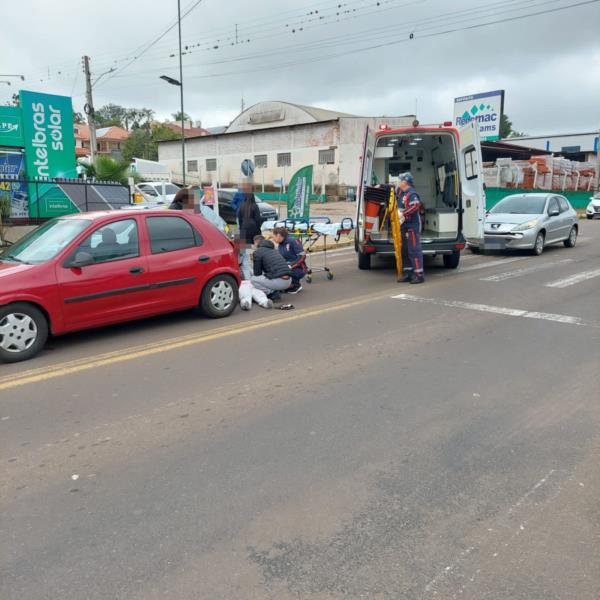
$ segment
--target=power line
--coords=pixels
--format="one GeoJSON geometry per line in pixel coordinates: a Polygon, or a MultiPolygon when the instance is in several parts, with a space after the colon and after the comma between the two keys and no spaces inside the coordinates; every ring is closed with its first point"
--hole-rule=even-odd
{"type": "MultiPolygon", "coordinates": [[[[257,59],[288,52],[298,52],[308,50],[320,50],[341,45],[354,44],[362,38],[367,37],[372,37],[374,33],[380,34],[397,29],[397,24],[387,26],[368,29],[361,32],[330,37],[324,40],[274,48],[258,53],[212,61],[187,64],[188,69],[257,59]]],[[[449,12],[429,18],[416,20],[411,22],[403,22],[403,28],[408,29],[414,26],[431,23],[442,20],[446,24],[452,21],[456,24],[475,20],[484,17],[489,17],[504,13],[507,9],[513,11],[519,11],[562,1],[564,0],[509,0],[495,3],[486,7],[449,12]],[[519,4],[528,6],[519,6],[507,7],[507,4],[519,4]],[[488,14],[475,15],[483,11],[488,14]],[[494,10],[501,7],[502,11],[494,10]],[[537,2],[536,6],[530,5],[537,2]],[[464,18],[465,13],[468,17],[464,18]]],[[[160,66],[150,70],[134,72],[133,74],[152,74],[165,67],[160,66]]],[[[426,31],[440,26],[436,25],[428,27],[420,27],[418,31],[426,31]]]]}
{"type": "Polygon", "coordinates": [[[423,35],[419,35],[419,30],[415,30],[411,36],[398,40],[393,40],[333,54],[288,62],[268,65],[255,69],[222,73],[217,73],[193,76],[188,76],[188,79],[202,79],[219,78],[243,74],[258,72],[314,63],[391,46],[413,42],[425,39],[429,39],[458,32],[467,31],[544,15],[598,3],[600,0],[584,0],[569,5],[541,10],[522,15],[512,16],[476,24],[444,30],[423,35]]]}

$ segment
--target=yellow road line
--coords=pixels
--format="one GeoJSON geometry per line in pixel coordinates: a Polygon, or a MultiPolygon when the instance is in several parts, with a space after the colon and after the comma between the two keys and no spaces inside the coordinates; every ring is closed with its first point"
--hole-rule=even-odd
{"type": "Polygon", "coordinates": [[[346,309],[378,300],[389,298],[390,292],[375,294],[360,297],[352,301],[324,305],[316,308],[303,310],[278,318],[267,318],[220,328],[204,333],[187,335],[111,352],[57,364],[10,375],[0,378],[0,391],[69,375],[96,368],[133,360],[148,356],[239,334],[243,334],[254,331],[346,309]]]}

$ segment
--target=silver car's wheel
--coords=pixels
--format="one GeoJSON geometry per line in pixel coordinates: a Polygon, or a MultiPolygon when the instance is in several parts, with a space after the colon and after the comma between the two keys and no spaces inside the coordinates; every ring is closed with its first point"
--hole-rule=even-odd
{"type": "Polygon", "coordinates": [[[230,308],[234,301],[234,291],[230,282],[226,280],[220,280],[211,287],[210,292],[210,305],[220,312],[225,312],[230,308]]]}
{"type": "Polygon", "coordinates": [[[545,236],[543,232],[539,232],[537,236],[534,244],[533,253],[538,256],[542,254],[544,249],[545,241],[545,236]]]}
{"type": "Polygon", "coordinates": [[[564,245],[569,248],[571,248],[575,247],[577,241],[578,231],[577,227],[573,226],[571,229],[569,236],[564,242],[564,245]]]}
{"type": "Polygon", "coordinates": [[[48,335],[48,323],[45,316],[35,307],[26,303],[14,303],[0,308],[0,361],[7,362],[16,362],[30,358],[37,354],[46,342],[48,335]]]}

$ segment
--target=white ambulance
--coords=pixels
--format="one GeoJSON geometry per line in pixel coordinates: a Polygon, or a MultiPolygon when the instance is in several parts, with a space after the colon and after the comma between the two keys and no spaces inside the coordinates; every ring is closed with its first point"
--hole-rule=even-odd
{"type": "Polygon", "coordinates": [[[361,163],[361,179],[358,190],[355,242],[359,269],[370,269],[372,255],[394,255],[393,242],[388,224],[384,221],[384,205],[368,199],[374,185],[381,184],[396,184],[401,173],[412,172],[416,190],[424,206],[422,238],[422,248],[425,256],[441,255],[446,268],[458,268],[461,252],[467,244],[479,248],[483,247],[485,208],[485,196],[478,124],[472,123],[460,129],[453,127],[451,122],[433,126],[420,126],[416,120],[411,128],[392,129],[382,124],[377,132],[367,129],[361,163]]]}

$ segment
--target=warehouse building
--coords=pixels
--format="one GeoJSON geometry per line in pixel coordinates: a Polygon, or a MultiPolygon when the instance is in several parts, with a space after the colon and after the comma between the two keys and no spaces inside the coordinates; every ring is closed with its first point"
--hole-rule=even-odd
{"type": "MultiPolygon", "coordinates": [[[[240,166],[243,160],[250,159],[255,163],[254,181],[258,189],[273,190],[282,182],[285,187],[296,170],[307,165],[314,165],[314,193],[325,195],[330,199],[345,198],[348,188],[356,186],[359,178],[359,165],[366,125],[377,129],[382,123],[394,127],[409,127],[416,118],[412,115],[397,117],[364,117],[312,107],[277,101],[267,101],[255,105],[242,112],[221,132],[208,134],[186,139],[186,179],[188,183],[202,184],[217,183],[222,187],[238,186],[242,177],[240,166]]],[[[181,181],[181,141],[165,141],[159,143],[159,162],[169,166],[174,181],[181,181]]]]}
{"type": "Polygon", "coordinates": [[[564,156],[572,160],[583,162],[592,162],[597,160],[599,143],[599,131],[590,132],[563,134],[554,134],[535,136],[525,136],[503,140],[513,145],[522,146],[533,149],[537,149],[564,156]]]}

